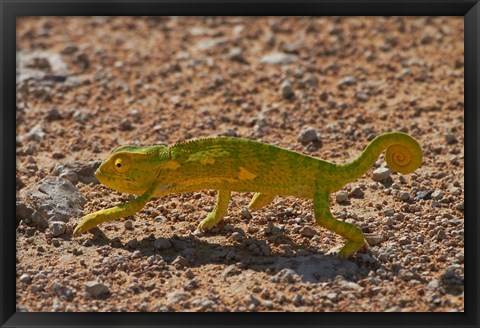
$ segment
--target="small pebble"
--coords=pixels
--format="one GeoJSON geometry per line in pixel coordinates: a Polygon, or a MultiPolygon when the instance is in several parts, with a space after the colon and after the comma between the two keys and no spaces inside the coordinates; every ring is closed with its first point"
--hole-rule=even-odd
{"type": "Polygon", "coordinates": [[[192,279],[196,276],[195,275],[191,269],[188,269],[185,273],[186,278],[191,279],[192,279]]]}
{"type": "Polygon", "coordinates": [[[157,238],[154,243],[154,248],[162,250],[164,249],[168,249],[172,247],[173,246],[170,240],[166,239],[167,238],[159,237],[161,238],[157,238]]]}
{"type": "Polygon", "coordinates": [[[406,245],[411,244],[411,242],[409,238],[407,237],[401,237],[399,240],[399,244],[402,245],[406,245]]]}
{"type": "Polygon", "coordinates": [[[105,294],[109,293],[109,289],[107,286],[100,282],[95,280],[96,281],[89,281],[85,283],[85,292],[90,295],[90,296],[95,298],[105,294]]]}
{"type": "Polygon", "coordinates": [[[133,224],[132,220],[126,220],[124,224],[125,229],[129,229],[127,230],[133,229],[133,224]]]}
{"type": "Polygon", "coordinates": [[[348,76],[344,78],[338,83],[338,87],[342,88],[346,86],[351,86],[356,84],[356,78],[352,76],[348,76]]]}
{"type": "Polygon", "coordinates": [[[432,291],[438,289],[440,286],[440,282],[437,280],[433,280],[429,282],[427,286],[427,289],[432,291]]]}
{"type": "Polygon", "coordinates": [[[380,182],[384,181],[389,178],[391,174],[391,170],[387,168],[381,167],[382,168],[378,168],[373,171],[373,175],[372,177],[374,181],[380,182]]]}
{"type": "Polygon", "coordinates": [[[364,197],[364,193],[362,189],[358,186],[357,186],[355,187],[354,187],[350,193],[351,196],[354,197],[358,198],[362,198],[364,197]]]}
{"type": "Polygon", "coordinates": [[[464,202],[459,202],[461,203],[459,203],[454,207],[458,210],[463,211],[464,209],[464,202]]]}
{"type": "Polygon", "coordinates": [[[242,234],[238,232],[233,232],[231,236],[234,241],[241,242],[244,238],[242,234]]]}
{"type": "Polygon", "coordinates": [[[294,91],[293,91],[291,83],[287,80],[285,80],[281,85],[280,89],[282,94],[283,98],[288,99],[290,99],[294,97],[294,91]]]}
{"type": "Polygon", "coordinates": [[[440,229],[437,233],[437,239],[439,240],[443,240],[448,239],[448,238],[444,229],[440,229]]]}
{"type": "Polygon", "coordinates": [[[133,130],[133,126],[132,122],[128,119],[124,119],[120,124],[120,130],[123,131],[128,131],[133,130]]]}
{"type": "Polygon", "coordinates": [[[311,142],[320,142],[319,137],[317,133],[313,128],[309,127],[305,127],[301,132],[297,139],[297,141],[304,145],[305,145],[311,142]]]}
{"type": "Polygon", "coordinates": [[[24,274],[20,276],[19,281],[23,283],[27,283],[31,282],[31,276],[27,274],[24,274]]]}
{"type": "Polygon", "coordinates": [[[90,120],[90,114],[89,114],[85,112],[79,111],[81,110],[76,110],[73,114],[73,119],[77,122],[83,124],[90,120]]]}
{"type": "Polygon", "coordinates": [[[26,139],[34,141],[39,141],[45,137],[46,135],[46,134],[42,128],[41,124],[38,124],[35,126],[25,135],[26,139]]]}
{"type": "Polygon", "coordinates": [[[342,192],[338,192],[336,195],[336,202],[339,204],[343,203],[348,201],[348,195],[346,193],[342,192]]]}
{"type": "Polygon", "coordinates": [[[131,249],[135,249],[139,247],[139,243],[137,239],[138,238],[135,238],[130,240],[126,243],[131,249]]]}
{"type": "Polygon", "coordinates": [[[52,158],[55,159],[60,159],[65,158],[65,154],[64,153],[60,151],[57,151],[52,153],[52,158]]]}
{"type": "Polygon", "coordinates": [[[415,279],[415,274],[409,270],[405,269],[400,269],[399,273],[398,274],[399,278],[405,281],[411,281],[409,280],[415,279]]]}
{"type": "Polygon", "coordinates": [[[334,292],[331,292],[326,295],[326,296],[328,299],[333,301],[337,299],[338,295],[338,294],[334,292]]]}
{"type": "Polygon", "coordinates": [[[249,210],[248,208],[243,208],[241,214],[243,220],[248,220],[252,219],[252,215],[249,210]]]}
{"type": "Polygon", "coordinates": [[[355,95],[356,99],[360,101],[364,102],[368,101],[369,97],[368,94],[360,92],[357,92],[355,95]]]}
{"type": "Polygon", "coordinates": [[[433,198],[435,200],[439,200],[443,198],[444,197],[444,193],[441,191],[435,191],[431,194],[431,198],[433,198]]]}
{"type": "Polygon", "coordinates": [[[66,229],[66,223],[62,221],[53,221],[49,223],[49,228],[52,232],[52,236],[56,237],[61,235],[64,234],[64,233],[66,229]]]}
{"type": "Polygon", "coordinates": [[[189,294],[184,292],[185,291],[174,291],[176,292],[169,293],[167,296],[167,306],[172,306],[178,304],[187,300],[191,297],[190,296],[189,294]]]}
{"type": "Polygon", "coordinates": [[[260,63],[262,64],[279,65],[284,65],[292,63],[298,60],[298,56],[291,54],[290,54],[275,52],[276,53],[271,53],[264,56],[260,59],[260,63]]]}
{"type": "Polygon", "coordinates": [[[432,190],[425,190],[427,191],[423,191],[417,192],[417,194],[414,199],[417,201],[420,200],[427,200],[431,199],[431,195],[432,195],[434,191],[432,190]]]}
{"type": "Polygon", "coordinates": [[[193,306],[198,308],[201,310],[205,310],[209,309],[209,310],[213,309],[213,308],[215,304],[212,300],[206,299],[195,299],[192,303],[193,306]]]}
{"type": "Polygon", "coordinates": [[[295,277],[298,275],[291,269],[285,268],[281,270],[271,278],[271,281],[275,283],[294,283],[295,281],[295,277]]]}
{"type": "Polygon", "coordinates": [[[260,302],[255,296],[251,295],[247,295],[245,298],[245,302],[246,302],[248,306],[248,304],[252,304],[256,306],[260,304],[260,302]]]}
{"type": "Polygon", "coordinates": [[[46,117],[47,121],[52,121],[61,119],[61,116],[57,108],[51,108],[48,112],[46,117]]]}
{"type": "Polygon", "coordinates": [[[188,262],[184,257],[179,255],[179,256],[176,257],[174,261],[172,261],[172,264],[177,267],[181,268],[186,266],[188,263],[188,262]]]}
{"type": "Polygon", "coordinates": [[[309,237],[313,237],[316,233],[317,232],[313,229],[307,226],[302,228],[301,229],[299,232],[302,236],[309,237]]]}
{"type": "Polygon", "coordinates": [[[399,198],[404,201],[408,201],[410,198],[410,194],[408,192],[404,191],[402,193],[401,191],[398,195],[399,198]]]}
{"type": "Polygon", "coordinates": [[[292,302],[293,300],[294,305],[299,306],[300,306],[303,302],[302,296],[300,294],[296,294],[293,299],[292,302]]]}
{"type": "Polygon", "coordinates": [[[183,285],[184,290],[187,291],[191,291],[195,289],[199,288],[199,283],[198,279],[194,278],[189,281],[185,282],[183,285]]]}
{"type": "Polygon", "coordinates": [[[448,132],[444,134],[446,142],[448,143],[446,144],[454,144],[458,142],[456,137],[453,133],[449,131],[450,132],[448,132]]]}
{"type": "Polygon", "coordinates": [[[242,63],[247,63],[247,62],[243,54],[243,52],[241,48],[236,47],[231,49],[228,56],[230,60],[242,63]]]}
{"type": "Polygon", "coordinates": [[[52,244],[53,246],[58,247],[62,244],[61,243],[60,239],[56,238],[55,238],[53,239],[52,240],[52,244]]]}

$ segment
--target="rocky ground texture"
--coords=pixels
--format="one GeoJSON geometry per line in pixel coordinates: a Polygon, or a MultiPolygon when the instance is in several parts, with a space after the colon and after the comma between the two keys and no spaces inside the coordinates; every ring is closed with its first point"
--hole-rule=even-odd
{"type": "Polygon", "coordinates": [[[372,17],[368,18],[192,17],[30,17],[17,19],[17,213],[17,310],[22,311],[464,311],[464,192],[463,17],[372,17]],[[424,151],[424,164],[413,174],[403,175],[388,171],[382,155],[374,167],[361,178],[330,197],[333,215],[358,226],[370,236],[371,249],[344,261],[326,254],[345,240],[315,224],[311,201],[281,196],[258,212],[251,213],[245,208],[253,193],[234,193],[226,219],[209,233],[195,234],[197,223],[213,208],[216,192],[207,190],[151,200],[143,210],[131,217],[101,225],[91,233],[72,238],[72,231],[83,215],[132,199],[99,184],[92,173],[114,148],[124,145],[170,144],[191,138],[224,135],[256,139],[338,163],[354,160],[373,137],[387,131],[405,131],[418,140],[424,151]]]}

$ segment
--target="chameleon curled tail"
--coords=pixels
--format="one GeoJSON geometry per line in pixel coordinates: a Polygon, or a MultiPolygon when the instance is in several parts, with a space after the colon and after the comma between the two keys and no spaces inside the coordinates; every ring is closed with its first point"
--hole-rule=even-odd
{"type": "MultiPolygon", "coordinates": [[[[411,137],[404,133],[396,132],[382,134],[371,141],[362,153],[356,159],[349,163],[341,165],[337,165],[336,184],[336,189],[328,191],[325,187],[318,187],[313,198],[313,204],[316,221],[319,225],[332,231],[347,239],[347,243],[342,247],[338,253],[339,257],[347,257],[353,254],[362,247],[369,247],[362,230],[352,224],[335,219],[329,209],[329,192],[339,190],[342,186],[359,178],[371,168],[379,157],[382,152],[386,150],[385,159],[389,167],[393,170],[403,174],[412,173],[419,167],[422,161],[423,153],[418,143],[411,137]]],[[[321,186],[321,182],[317,185],[321,186]]]]}
{"type": "Polygon", "coordinates": [[[340,165],[343,177],[345,178],[346,182],[350,182],[360,177],[372,167],[382,152],[386,150],[385,159],[389,168],[397,172],[404,174],[408,174],[413,172],[420,166],[423,157],[423,153],[417,141],[407,134],[398,132],[386,133],[379,136],[372,140],[359,157],[353,161],[344,165],[340,165]]]}

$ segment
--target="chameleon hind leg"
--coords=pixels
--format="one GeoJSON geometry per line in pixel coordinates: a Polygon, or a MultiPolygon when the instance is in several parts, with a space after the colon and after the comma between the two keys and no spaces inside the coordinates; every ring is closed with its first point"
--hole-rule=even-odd
{"type": "Polygon", "coordinates": [[[218,223],[219,223],[226,213],[231,192],[223,190],[219,190],[217,194],[217,201],[214,208],[211,213],[210,213],[202,220],[198,226],[199,231],[207,231],[214,227],[218,223]]]}
{"type": "Polygon", "coordinates": [[[338,257],[345,258],[352,255],[361,248],[368,245],[361,230],[357,227],[351,224],[335,219],[331,213],[329,207],[329,193],[321,193],[317,192],[314,196],[313,203],[316,221],[319,225],[332,231],[340,235],[348,240],[338,253],[338,257]]]}
{"type": "Polygon", "coordinates": [[[259,193],[255,193],[248,206],[250,210],[255,211],[266,205],[272,201],[275,197],[275,195],[269,194],[259,193]]]}

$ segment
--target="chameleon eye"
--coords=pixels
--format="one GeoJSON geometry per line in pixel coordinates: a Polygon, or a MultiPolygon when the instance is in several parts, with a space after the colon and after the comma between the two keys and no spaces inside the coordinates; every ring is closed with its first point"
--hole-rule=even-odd
{"type": "Polygon", "coordinates": [[[128,171],[131,167],[131,162],[129,158],[121,155],[117,157],[114,162],[114,168],[116,172],[120,173],[124,173],[128,171]]]}

